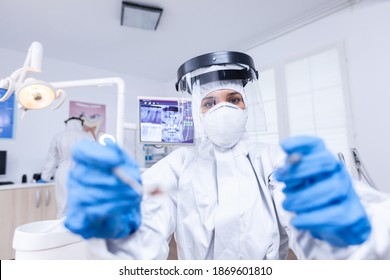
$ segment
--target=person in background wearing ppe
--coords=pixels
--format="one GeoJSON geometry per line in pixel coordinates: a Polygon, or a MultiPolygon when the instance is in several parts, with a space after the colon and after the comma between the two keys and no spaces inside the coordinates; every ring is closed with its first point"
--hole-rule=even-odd
{"type": "Polygon", "coordinates": [[[173,235],[177,243],[178,259],[286,259],[289,247],[301,258],[317,259],[376,258],[390,258],[390,251],[379,250],[375,240],[379,218],[373,217],[369,201],[381,200],[381,195],[358,182],[353,182],[344,167],[331,153],[320,139],[308,136],[292,137],[282,143],[282,149],[275,145],[252,142],[246,129],[247,122],[263,127],[264,119],[251,119],[254,114],[263,111],[257,82],[258,75],[251,57],[245,54],[236,52],[215,52],[196,57],[186,62],[179,68],[176,89],[184,95],[179,104],[188,104],[187,98],[191,98],[196,137],[196,146],[177,149],[148,169],[141,176],[137,163],[126,155],[122,149],[112,142],[104,146],[94,143],[82,142],[74,148],[73,158],[76,164],[69,173],[68,187],[69,193],[69,204],[65,226],[70,230],[88,239],[89,258],[118,259],[165,259],[168,255],[168,242],[173,235]],[[363,189],[372,195],[368,197],[361,197],[357,189],[363,189]],[[143,197],[138,188],[141,183],[143,187],[143,197]]]}
{"type": "Polygon", "coordinates": [[[76,117],[71,117],[65,121],[65,130],[55,135],[54,136],[51,142],[45,164],[41,176],[41,180],[37,181],[42,183],[50,181],[53,176],[55,181],[55,188],[57,212],[57,218],[62,218],[65,214],[67,199],[66,181],[68,172],[71,165],[71,150],[79,141],[87,139],[92,140],[92,137],[87,133],[83,131],[83,120],[76,117]]]}

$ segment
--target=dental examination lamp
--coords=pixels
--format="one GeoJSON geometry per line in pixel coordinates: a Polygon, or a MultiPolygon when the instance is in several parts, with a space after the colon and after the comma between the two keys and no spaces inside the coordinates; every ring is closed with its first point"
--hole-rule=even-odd
{"type": "Polygon", "coordinates": [[[62,104],[64,102],[65,94],[61,89],[56,89],[48,83],[31,78],[26,78],[29,72],[36,73],[41,73],[43,48],[40,42],[33,42],[29,48],[23,67],[15,71],[7,78],[0,80],[0,87],[8,90],[4,94],[0,99],[0,102],[6,101],[13,93],[15,93],[19,108],[25,111],[45,108],[52,104],[58,98],[58,103],[52,107],[53,110],[59,108],[62,104]]]}
{"type": "Polygon", "coordinates": [[[33,78],[26,78],[29,72],[37,73],[41,72],[43,46],[38,42],[33,42],[30,47],[23,67],[13,72],[9,77],[0,80],[0,88],[6,89],[4,96],[0,97],[0,102],[5,102],[14,92],[18,102],[19,108],[23,110],[22,118],[27,110],[43,109],[48,107],[57,99],[57,104],[53,105],[52,110],[59,108],[63,103],[65,99],[65,95],[64,88],[70,88],[92,86],[109,86],[116,85],[118,97],[117,99],[116,124],[116,141],[118,145],[123,146],[124,140],[124,129],[136,130],[138,125],[131,123],[124,123],[125,93],[125,84],[123,80],[117,77],[81,80],[55,82],[49,83],[37,80],[33,78]]]}

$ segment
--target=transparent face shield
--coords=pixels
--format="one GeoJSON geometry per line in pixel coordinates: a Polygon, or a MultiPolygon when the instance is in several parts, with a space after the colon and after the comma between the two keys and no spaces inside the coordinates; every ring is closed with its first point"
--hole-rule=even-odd
{"type": "Polygon", "coordinates": [[[245,65],[235,64],[227,64],[223,65],[214,65],[196,69],[182,76],[177,85],[177,89],[179,93],[179,103],[182,107],[180,110],[184,112],[191,112],[193,121],[195,128],[195,137],[197,141],[207,139],[202,120],[209,110],[221,102],[232,104],[246,111],[247,119],[245,129],[249,137],[255,139],[258,134],[266,130],[266,122],[263,104],[257,77],[257,73],[251,68],[245,65]]]}

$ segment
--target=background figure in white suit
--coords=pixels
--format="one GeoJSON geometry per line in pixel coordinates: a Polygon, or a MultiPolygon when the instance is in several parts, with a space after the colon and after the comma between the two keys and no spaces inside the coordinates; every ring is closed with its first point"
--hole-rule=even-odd
{"type": "Polygon", "coordinates": [[[83,120],[76,117],[71,117],[65,121],[65,130],[55,135],[52,139],[47,156],[45,165],[41,174],[41,182],[49,182],[54,175],[57,212],[57,218],[62,218],[65,214],[67,199],[66,183],[68,174],[71,164],[71,152],[73,147],[79,142],[86,139],[92,140],[92,136],[83,131],[83,120]]]}
{"type": "MultiPolygon", "coordinates": [[[[111,142],[104,146],[93,143],[83,142],[76,146],[73,153],[75,167],[70,171],[68,184],[69,202],[65,227],[89,240],[90,258],[165,259],[168,255],[168,242],[173,235],[176,241],[179,259],[286,259],[289,247],[293,248],[299,258],[390,258],[390,251],[379,250],[377,245],[378,233],[382,234],[380,219],[376,218],[375,201],[380,201],[384,196],[357,182],[353,182],[341,163],[328,151],[320,139],[312,137],[293,137],[283,142],[282,147],[250,141],[246,128],[246,123],[257,123],[260,130],[265,119],[251,119],[253,110],[258,113],[262,111],[262,106],[257,83],[258,75],[251,57],[243,53],[231,52],[219,52],[202,55],[187,61],[178,70],[177,90],[186,97],[179,103],[186,107],[188,98],[192,99],[192,112],[197,137],[195,147],[177,149],[143,173],[141,177],[137,163],[128,157],[122,149],[111,142]],[[136,191],[137,184],[143,184],[144,196],[136,191]],[[149,194],[157,187],[163,195],[149,194]],[[365,192],[371,196],[361,196],[365,192]]],[[[388,245],[390,236],[386,236],[385,241],[388,245]]]]}

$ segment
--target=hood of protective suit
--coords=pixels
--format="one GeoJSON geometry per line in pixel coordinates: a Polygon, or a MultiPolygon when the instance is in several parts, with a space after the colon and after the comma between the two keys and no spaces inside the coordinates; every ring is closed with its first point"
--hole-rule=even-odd
{"type": "Polygon", "coordinates": [[[77,119],[69,119],[66,123],[66,130],[80,130],[80,132],[83,128],[82,121],[77,119]]]}

